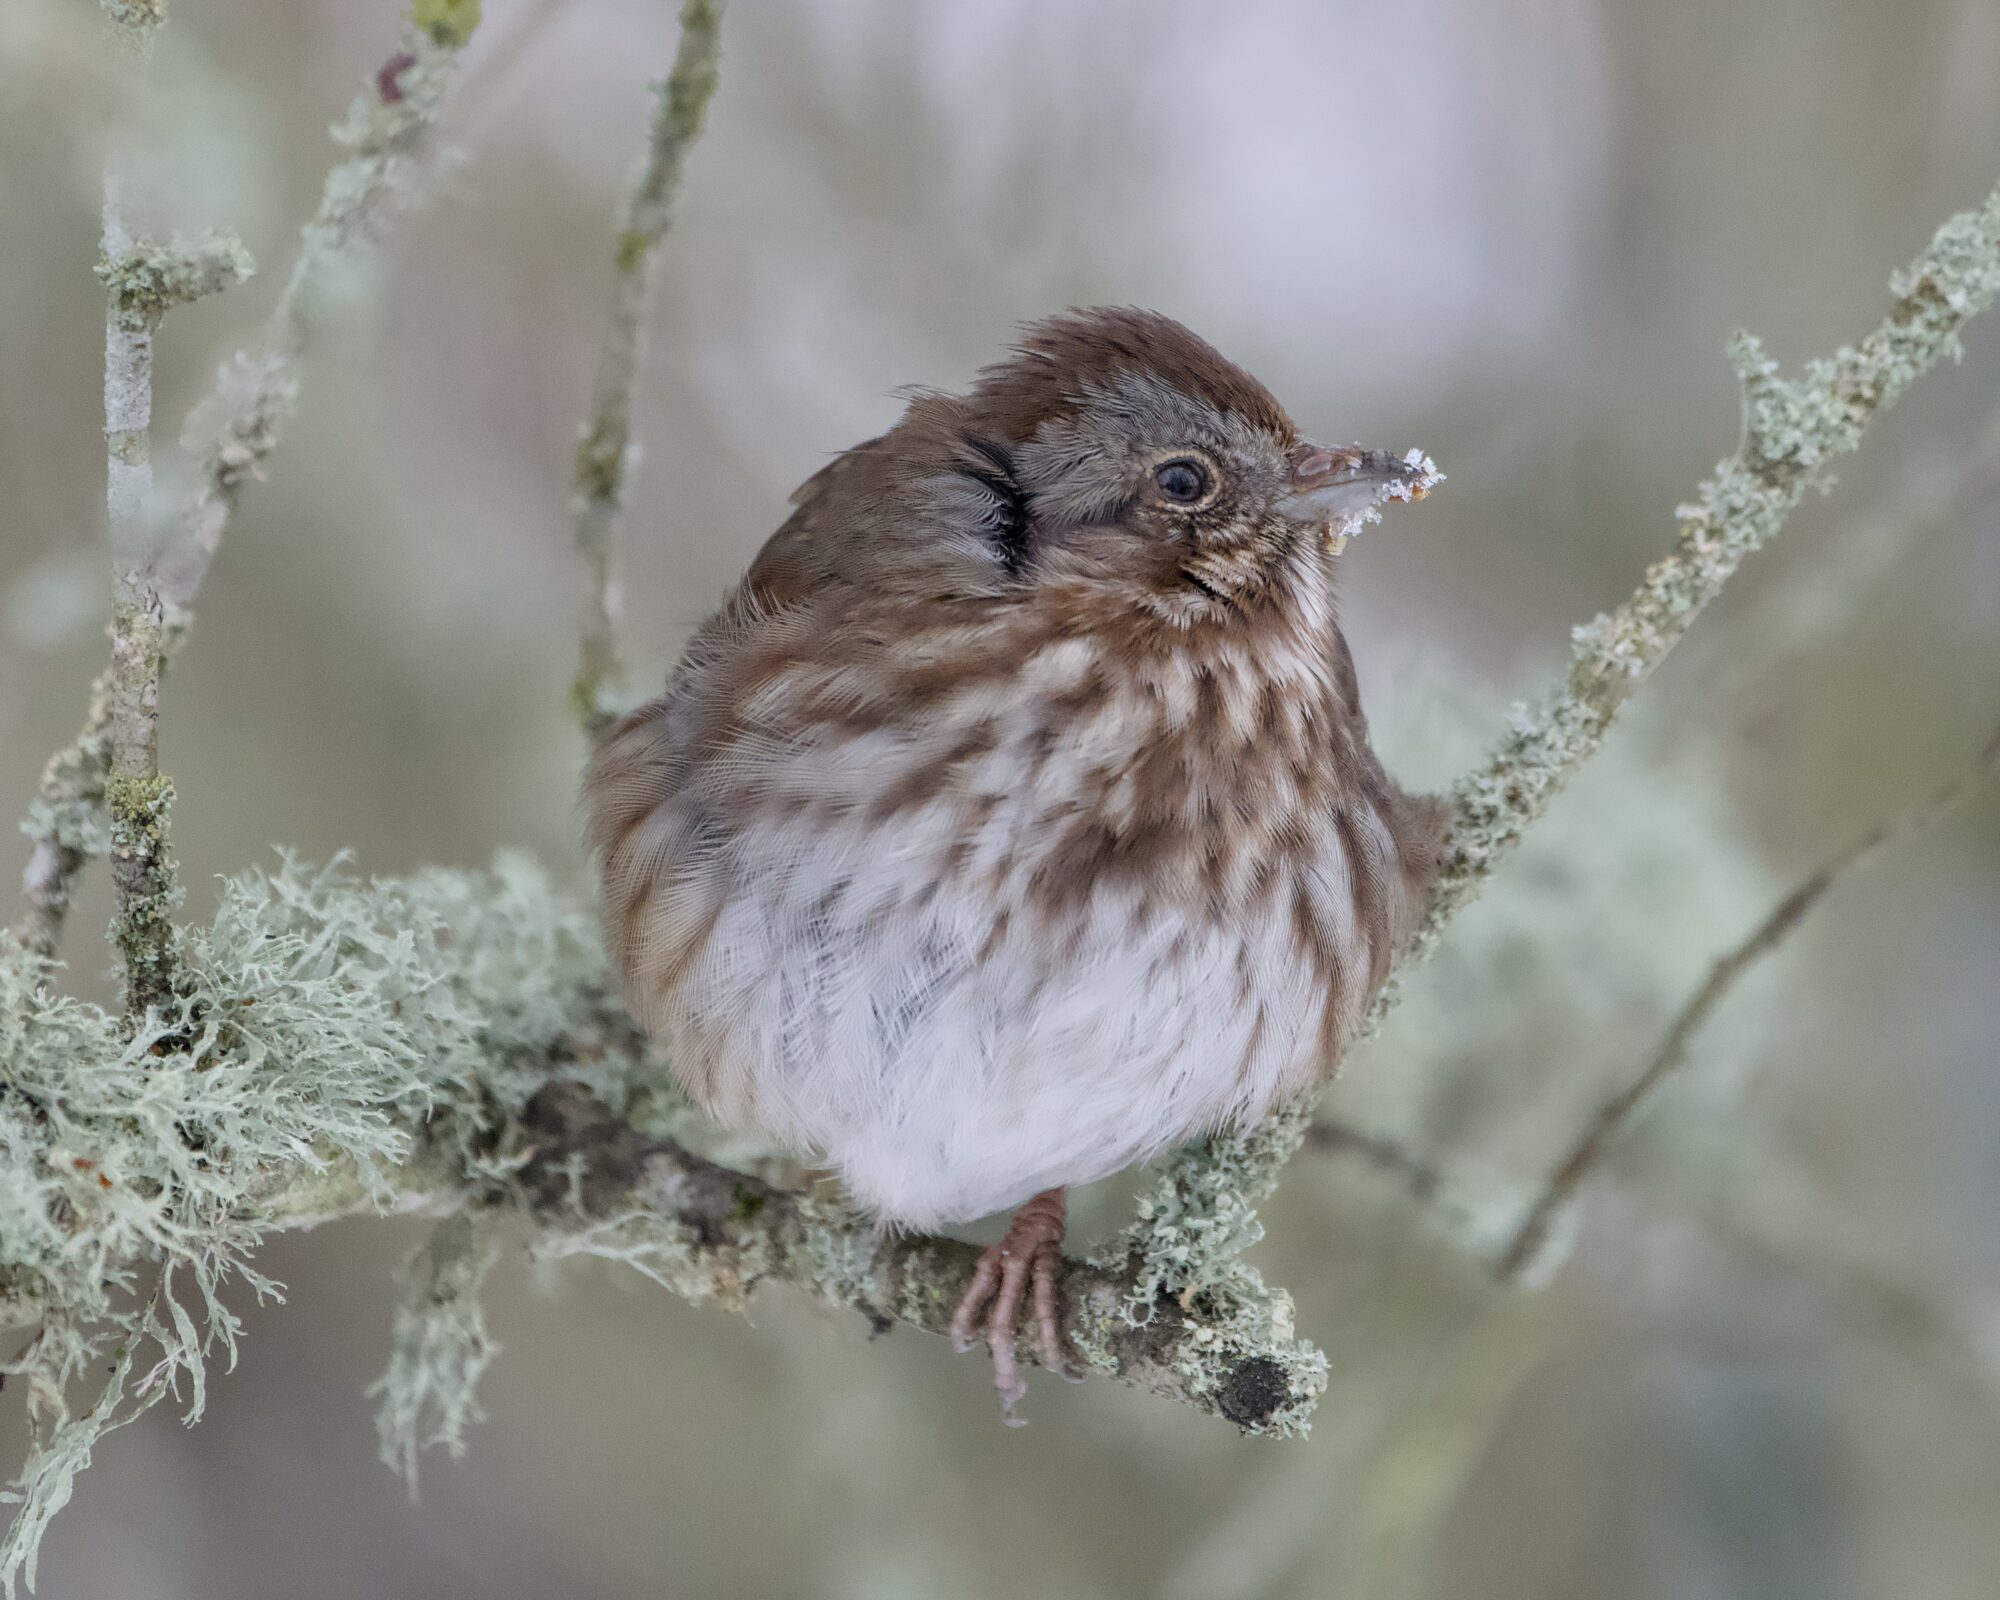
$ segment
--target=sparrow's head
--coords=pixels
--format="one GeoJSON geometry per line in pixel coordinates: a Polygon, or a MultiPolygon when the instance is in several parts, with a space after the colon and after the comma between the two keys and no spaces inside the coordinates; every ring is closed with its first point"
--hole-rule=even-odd
{"type": "Polygon", "coordinates": [[[1122,307],[1072,311],[1032,326],[1008,358],[984,370],[970,393],[954,404],[960,470],[985,508],[996,562],[1030,582],[1037,572],[1101,575],[1149,587],[1170,614],[1225,606],[1267,590],[1304,555],[1317,560],[1386,500],[1422,498],[1439,476],[1425,458],[1306,441],[1265,386],[1177,322],[1155,313],[1122,307]]]}

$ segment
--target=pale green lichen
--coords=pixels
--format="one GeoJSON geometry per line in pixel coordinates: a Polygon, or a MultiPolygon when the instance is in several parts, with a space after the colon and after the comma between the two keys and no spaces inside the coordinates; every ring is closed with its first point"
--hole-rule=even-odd
{"type": "Polygon", "coordinates": [[[255,265],[248,251],[234,235],[212,233],[192,240],[177,236],[166,242],[142,240],[115,256],[102,257],[95,270],[108,295],[113,315],[129,328],[148,329],[155,327],[167,311],[225,290],[250,278],[255,265]]]}
{"type": "Polygon", "coordinates": [[[105,780],[105,805],[110,837],[109,855],[118,889],[118,906],[109,932],[124,965],[128,1008],[136,1012],[169,1006],[174,988],[172,945],[174,930],[173,916],[183,901],[168,846],[168,818],[174,795],[172,780],[160,775],[141,776],[115,772],[105,780]]]}
{"type": "Polygon", "coordinates": [[[499,1351],[486,1326],[480,1294],[499,1253],[499,1240],[490,1220],[467,1211],[443,1220],[402,1270],[392,1332],[392,1353],[388,1370],[368,1392],[379,1399],[376,1421],[380,1459],[403,1476],[414,1496],[421,1451],[441,1445],[454,1460],[465,1454],[465,1429],[482,1418],[475,1394],[480,1379],[499,1351]]]}
{"type": "Polygon", "coordinates": [[[186,934],[175,952],[182,990],[129,1039],[110,1014],[57,992],[47,964],[9,936],[0,936],[0,1305],[9,1324],[43,1329],[22,1362],[43,1424],[20,1479],[22,1501],[0,1547],[0,1586],[27,1572],[36,1539],[99,1437],[182,1381],[198,1410],[205,1357],[233,1350],[237,1325],[221,1294],[232,1279],[259,1295],[276,1291],[251,1260],[265,1228],[324,1203],[342,1210],[392,1202],[423,1129],[465,1183],[502,1175],[493,1130],[545,1080],[553,1061],[619,1099],[633,1057],[604,1043],[625,1025],[604,986],[603,957],[589,913],[556,895],[536,867],[509,856],[487,874],[437,872],[376,884],[291,862],[230,881],[213,927],[186,934]],[[108,1351],[151,1351],[128,1362],[78,1410],[68,1396],[108,1351]]]}
{"type": "MultiPolygon", "coordinates": [[[[1293,1301],[1285,1290],[1269,1287],[1249,1265],[1235,1258],[1211,1265],[1204,1257],[1205,1284],[1170,1294],[1161,1288],[1142,1316],[1135,1314],[1138,1293],[1129,1279],[1121,1288],[1092,1290],[1070,1320],[1070,1334],[1077,1353],[1091,1369],[1131,1378],[1135,1357],[1158,1363],[1158,1373],[1141,1385],[1216,1412],[1246,1433],[1281,1438],[1303,1437],[1328,1381],[1328,1360],[1320,1348],[1297,1337],[1293,1301]],[[1167,1304],[1181,1315],[1170,1337],[1156,1341],[1147,1338],[1167,1304]]],[[[1142,1268],[1136,1282],[1149,1281],[1142,1268]]]]}
{"type": "Polygon", "coordinates": [[[1280,1152],[1301,1135],[1307,1108],[1295,1106],[1278,1111],[1256,1127],[1239,1134],[1219,1135],[1188,1146],[1166,1159],[1158,1180],[1139,1196],[1132,1227],[1099,1255],[1108,1262],[1132,1253],[1140,1264],[1125,1315],[1136,1324],[1148,1319],[1158,1294],[1199,1294],[1229,1283],[1241,1269],[1237,1258],[1262,1236],[1256,1208],[1268,1195],[1283,1158],[1280,1152]]]}
{"type": "Polygon", "coordinates": [[[461,47],[468,42],[481,19],[482,7],[481,0],[412,0],[412,21],[440,46],[461,47]]]}

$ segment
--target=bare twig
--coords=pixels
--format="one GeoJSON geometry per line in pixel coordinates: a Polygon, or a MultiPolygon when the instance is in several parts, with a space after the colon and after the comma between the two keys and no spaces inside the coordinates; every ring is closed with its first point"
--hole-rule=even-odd
{"type": "Polygon", "coordinates": [[[1495,1270],[1502,1279],[1517,1279],[1538,1257],[1556,1219],[1664,1082],[1687,1063],[1690,1042],[1750,969],[1794,932],[1827,893],[1886,847],[1939,822],[1972,795],[2000,763],[2000,729],[1996,731],[1973,763],[1920,801],[1851,840],[1788,893],[1744,940],[1716,960],[1709,974],[1668,1027],[1657,1050],[1641,1072],[1602,1103],[1554,1169],[1497,1258],[1495,1270]]]}
{"type": "Polygon", "coordinates": [[[623,673],[616,636],[619,607],[618,545],[627,478],[638,451],[631,438],[631,416],[660,243],[668,228],[688,149],[699,135],[717,80],[723,0],[684,0],[680,14],[681,38],[672,71],[658,89],[646,156],[625,208],[617,240],[612,311],[600,351],[591,404],[579,438],[574,475],[574,534],[582,581],[579,669],[572,688],[572,703],[582,728],[594,739],[623,711],[623,673]]]}
{"type": "MultiPolygon", "coordinates": [[[[1894,302],[1885,321],[1857,346],[1809,363],[1798,379],[1784,380],[1753,337],[1739,333],[1730,354],[1744,391],[1743,441],[1681,510],[1677,543],[1620,606],[1574,631],[1567,682],[1542,704],[1517,710],[1510,730],[1482,765],[1457,784],[1445,865],[1403,966],[1421,960],[1595,749],[1619,711],[1751,553],[1771,542],[1808,488],[1824,483],[1828,462],[1857,448],[1871,421],[1938,360],[1959,354],[1959,329],[2000,294],[2000,188],[1980,208],[1951,217],[1936,233],[1928,250],[1890,280],[1894,302]]],[[[1146,1201],[1136,1233],[1150,1236],[1149,1255],[1166,1282],[1200,1282],[1256,1235],[1255,1207],[1272,1189],[1312,1121],[1312,1096],[1252,1129],[1207,1140],[1176,1157],[1146,1201]]],[[[1394,979],[1378,996],[1360,1032],[1372,1033],[1399,996],[1394,979]]]]}
{"type": "MultiPolygon", "coordinates": [[[[326,302],[408,188],[417,155],[479,10],[475,0],[419,0],[398,50],[369,81],[333,134],[351,153],[328,172],[318,211],[302,230],[300,255],[253,353],[240,354],[224,369],[215,391],[190,414],[183,439],[196,456],[196,483],[163,545],[150,550],[150,334],[164,310],[240,277],[249,264],[232,240],[161,246],[126,238],[114,188],[108,189],[103,274],[113,307],[107,343],[107,423],[112,461],[110,502],[120,561],[111,665],[93,686],[89,710],[78,738],[50,759],[25,826],[34,844],[24,876],[20,938],[43,956],[56,953],[76,876],[90,856],[118,850],[125,864],[121,893],[134,956],[149,973],[167,935],[171,895],[161,830],[169,790],[157,771],[155,724],[160,673],[188,634],[194,601],[243,487],[272,452],[296,404],[301,364],[326,302]],[[130,782],[106,787],[113,772],[130,782]]],[[[121,27],[156,27],[158,6],[111,3],[106,8],[121,27]]]]}

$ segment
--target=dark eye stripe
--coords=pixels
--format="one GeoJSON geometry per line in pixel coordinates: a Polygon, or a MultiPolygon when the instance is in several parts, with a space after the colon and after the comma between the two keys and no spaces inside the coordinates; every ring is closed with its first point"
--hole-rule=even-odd
{"type": "Polygon", "coordinates": [[[983,467],[968,465],[963,469],[966,476],[981,484],[992,496],[994,507],[990,536],[1002,565],[1011,577],[1020,575],[1028,554],[1030,522],[1030,499],[1016,479],[1013,458],[1003,446],[990,440],[968,439],[967,443],[987,465],[983,467]]]}

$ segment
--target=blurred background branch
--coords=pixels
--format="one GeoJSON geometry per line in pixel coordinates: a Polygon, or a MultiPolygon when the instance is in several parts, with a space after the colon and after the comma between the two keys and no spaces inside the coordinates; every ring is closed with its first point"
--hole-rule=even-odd
{"type": "MultiPolygon", "coordinates": [[[[301,365],[328,298],[412,187],[414,158],[438,113],[451,70],[477,16],[477,5],[432,5],[351,106],[332,136],[352,153],[328,172],[318,210],[302,229],[299,256],[256,346],[225,365],[215,389],[189,416],[182,440],[194,459],[196,479],[166,538],[156,540],[150,447],[152,329],[165,310],[248,275],[247,255],[225,243],[134,253],[122,219],[115,162],[106,162],[103,259],[107,291],[106,423],[112,458],[108,489],[119,597],[113,615],[111,665],[93,688],[82,731],[46,765],[26,827],[35,847],[23,876],[22,941],[44,956],[57,953],[75,876],[93,854],[114,853],[130,997],[137,1011],[163,1002],[170,986],[163,969],[176,894],[164,836],[172,786],[157,772],[159,675],[189,633],[194,603],[244,485],[258,475],[297,405],[301,365]]],[[[112,3],[105,7],[122,44],[148,50],[163,9],[112,3]]]]}
{"type": "Polygon", "coordinates": [[[1890,845],[1935,825],[1975,794],[2000,761],[2000,727],[1996,730],[1971,764],[1925,797],[1855,837],[1793,888],[1744,939],[1717,959],[1707,977],[1671,1022],[1656,1052],[1643,1069],[1599,1106],[1533,1199],[1495,1264],[1502,1279],[1515,1279],[1532,1270],[1557,1218],[1604,1159],[1606,1153],[1669,1078],[1688,1064],[1691,1042],[1755,964],[1783,945],[1827,893],[1890,845]]]}

